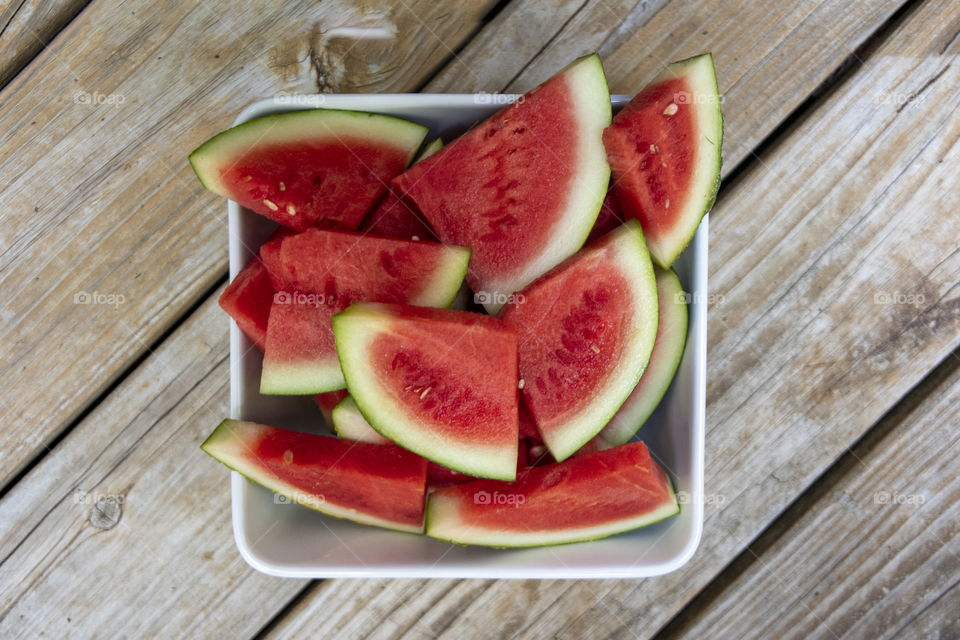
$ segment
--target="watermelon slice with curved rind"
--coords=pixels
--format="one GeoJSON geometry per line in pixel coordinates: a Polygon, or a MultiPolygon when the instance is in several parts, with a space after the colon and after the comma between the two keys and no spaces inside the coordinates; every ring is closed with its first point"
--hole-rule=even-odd
{"type": "Polygon", "coordinates": [[[671,65],[617,114],[602,136],[612,172],[612,186],[625,216],[640,219],[652,258],[661,267],[668,268],[692,239],[702,218],[712,207],[719,187],[723,130],[721,103],[712,56],[704,54],[671,65]]]}
{"type": "Polygon", "coordinates": [[[414,201],[443,242],[469,247],[474,251],[467,280],[489,312],[494,313],[510,295],[577,251],[583,244],[599,212],[609,181],[609,171],[601,133],[611,120],[609,92],[598,55],[581,58],[517,101],[397,177],[393,183],[400,192],[414,201]]]}
{"type": "Polygon", "coordinates": [[[248,479],[298,503],[329,515],[367,524],[416,533],[422,533],[427,466],[424,459],[393,445],[376,445],[344,441],[330,437],[303,433],[250,422],[224,420],[201,446],[205,452],[248,479]]]}
{"type": "Polygon", "coordinates": [[[648,365],[635,389],[610,421],[595,439],[600,446],[607,447],[619,445],[629,441],[646,422],[668,390],[682,359],[687,335],[688,313],[684,291],[679,279],[673,270],[665,270],[655,267],[659,307],[659,319],[657,335],[648,365]]]}
{"type": "Polygon", "coordinates": [[[501,318],[518,332],[519,366],[523,397],[550,452],[558,462],[566,459],[597,434],[610,420],[637,384],[647,364],[656,336],[658,317],[655,277],[639,223],[632,219],[543,276],[515,296],[515,300],[502,310],[501,318]]]}
{"type": "Polygon", "coordinates": [[[518,443],[517,389],[517,345],[515,333],[497,318],[474,313],[400,305],[358,303],[332,318],[340,364],[351,395],[367,422],[381,435],[437,463],[469,475],[512,480],[516,474],[518,443]]]}
{"type": "Polygon", "coordinates": [[[190,162],[202,183],[210,190],[283,225],[298,230],[320,225],[351,230],[359,226],[368,212],[382,198],[391,179],[404,170],[420,146],[427,132],[427,127],[393,117],[355,111],[316,109],[262,117],[240,124],[213,137],[190,154],[190,162]]]}
{"type": "Polygon", "coordinates": [[[470,250],[440,244],[370,236],[355,233],[312,229],[283,238],[277,255],[270,258],[285,291],[277,294],[268,322],[260,393],[274,395],[314,394],[343,388],[346,383],[339,367],[330,319],[336,313],[358,300],[412,303],[427,306],[448,306],[460,290],[469,259],[470,250]]]}
{"type": "Polygon", "coordinates": [[[488,480],[476,481],[436,490],[427,497],[426,535],[460,544],[500,547],[522,547],[562,544],[596,539],[643,527],[679,513],[679,507],[670,479],[653,459],[644,443],[636,442],[554,464],[526,469],[513,483],[488,480]]]}

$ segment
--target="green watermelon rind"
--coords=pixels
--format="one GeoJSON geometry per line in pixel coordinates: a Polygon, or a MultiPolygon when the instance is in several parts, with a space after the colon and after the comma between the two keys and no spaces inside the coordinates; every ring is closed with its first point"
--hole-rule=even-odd
{"type": "Polygon", "coordinates": [[[228,419],[221,422],[200,447],[203,451],[228,468],[238,473],[251,482],[261,486],[296,503],[329,516],[348,520],[362,524],[371,525],[406,533],[423,534],[424,527],[413,527],[360,512],[353,509],[335,506],[326,501],[310,500],[311,496],[302,490],[285,483],[274,475],[269,476],[246,459],[251,452],[243,436],[247,434],[254,435],[261,425],[251,422],[228,419]]]}
{"type": "Polygon", "coordinates": [[[255,148],[259,145],[280,146],[286,143],[300,143],[313,139],[319,140],[334,139],[345,136],[398,147],[407,150],[407,165],[411,161],[427,135],[428,127],[388,115],[338,109],[313,109],[264,116],[242,123],[214,136],[195,149],[189,156],[190,164],[202,184],[213,193],[230,198],[230,193],[220,178],[220,167],[229,167],[234,158],[255,148]]]}
{"type": "MultiPolygon", "coordinates": [[[[264,395],[309,395],[340,390],[347,387],[337,356],[333,356],[325,360],[297,363],[272,363],[261,370],[260,393],[264,395]]],[[[446,308],[453,304],[461,288],[467,272],[471,251],[467,248],[443,244],[444,257],[436,268],[433,281],[426,285],[421,292],[410,301],[412,305],[442,308],[446,308]]]]}
{"type": "Polygon", "coordinates": [[[669,268],[689,244],[696,232],[703,217],[712,209],[717,196],[721,180],[723,125],[720,96],[712,54],[706,53],[673,63],[651,84],[667,79],[689,75],[694,94],[713,97],[696,105],[697,121],[705,141],[696,164],[697,170],[691,187],[691,191],[703,193],[702,197],[688,203],[673,233],[666,237],[662,236],[650,244],[651,257],[661,268],[669,268]]]}
{"type": "Polygon", "coordinates": [[[447,499],[445,495],[435,492],[428,495],[425,516],[425,532],[427,536],[462,546],[482,546],[500,549],[552,546],[592,541],[635,530],[660,522],[680,513],[680,507],[672,483],[668,478],[666,483],[671,500],[654,510],[635,517],[595,526],[551,531],[530,531],[522,533],[514,530],[498,531],[478,527],[458,526],[456,516],[445,518],[441,511],[445,506],[449,512],[456,513],[456,501],[447,499]],[[444,520],[454,525],[438,530],[437,522],[444,520]],[[443,505],[444,501],[452,504],[443,505]]]}
{"type": "Polygon", "coordinates": [[[435,436],[415,426],[412,421],[405,421],[390,410],[393,400],[374,382],[375,378],[363,357],[371,340],[381,331],[389,332],[390,318],[378,312],[375,304],[355,304],[333,317],[334,333],[342,370],[352,397],[363,417],[376,432],[406,449],[443,466],[475,477],[509,481],[515,480],[518,450],[513,448],[513,458],[503,455],[502,447],[492,447],[485,453],[477,444],[468,444],[457,447],[455,443],[445,442],[439,453],[435,436]],[[495,466],[486,463],[495,461],[495,466]]]}
{"type": "Polygon", "coordinates": [[[485,289],[503,295],[489,296],[490,302],[483,303],[489,313],[495,316],[507,294],[518,291],[547,271],[578,251],[584,244],[595,223],[605,197],[610,178],[610,169],[602,139],[603,130],[612,122],[610,95],[600,57],[595,53],[577,59],[558,74],[566,76],[572,87],[571,96],[574,101],[579,128],[577,185],[571,186],[567,204],[563,213],[556,220],[551,242],[541,249],[540,255],[525,266],[522,272],[501,280],[485,283],[485,289]]]}
{"type": "Polygon", "coordinates": [[[669,300],[673,303],[666,305],[667,314],[662,309],[665,305],[661,304],[659,323],[667,322],[672,325],[663,347],[655,343],[651,361],[644,373],[640,384],[644,384],[644,394],[635,398],[633,392],[607,425],[597,436],[606,448],[626,443],[637,433],[660,403],[670,386],[682,359],[687,338],[688,314],[683,288],[677,275],[672,269],[665,270],[655,266],[658,295],[658,301],[669,300]]]}
{"type": "Polygon", "coordinates": [[[639,324],[631,333],[631,340],[626,344],[633,349],[625,355],[603,387],[596,391],[588,410],[566,421],[564,429],[560,432],[554,431],[541,434],[554,459],[559,462],[569,457],[599,433],[622,406],[638,383],[648,362],[655,341],[659,316],[655,275],[639,221],[631,219],[605,237],[618,247],[617,261],[632,289],[634,316],[639,324]]]}
{"type": "Polygon", "coordinates": [[[416,156],[413,162],[413,164],[426,159],[442,149],[444,145],[442,138],[436,138],[425,144],[421,150],[416,156]]]}
{"type": "Polygon", "coordinates": [[[363,416],[352,397],[348,395],[332,409],[332,424],[335,434],[340,438],[350,440],[375,444],[383,444],[392,442],[374,430],[363,416]]]}

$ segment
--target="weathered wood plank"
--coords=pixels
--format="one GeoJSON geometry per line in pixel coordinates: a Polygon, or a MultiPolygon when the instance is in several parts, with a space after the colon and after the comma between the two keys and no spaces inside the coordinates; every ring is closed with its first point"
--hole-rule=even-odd
{"type": "Polygon", "coordinates": [[[90,0],[13,0],[7,2],[0,13],[0,87],[4,86],[21,70],[88,4],[90,0]]]}
{"type": "Polygon", "coordinates": [[[764,533],[750,548],[722,585],[711,585],[709,606],[706,595],[697,598],[661,637],[782,638],[839,637],[889,638],[910,637],[954,637],[946,631],[957,622],[957,608],[941,606],[957,600],[955,586],[960,579],[960,458],[956,455],[960,441],[960,359],[951,357],[915,391],[926,397],[917,405],[887,417],[816,485],[814,492],[792,507],[773,532],[764,533]]]}
{"type": "Polygon", "coordinates": [[[725,97],[724,172],[728,172],[742,160],[888,18],[904,3],[900,0],[860,3],[831,0],[820,3],[771,3],[760,0],[679,2],[622,0],[550,4],[545,11],[536,0],[517,3],[503,20],[495,21],[425,88],[429,91],[486,91],[523,92],[533,87],[575,57],[596,50],[602,55],[611,92],[632,94],[670,62],[705,51],[714,52],[721,92],[725,97]],[[529,22],[535,18],[560,28],[545,44],[540,29],[532,29],[529,22]]]}
{"type": "Polygon", "coordinates": [[[198,446],[228,410],[227,320],[211,298],[148,359],[0,501],[0,638],[91,637],[105,633],[111,637],[250,637],[303,586],[304,581],[272,579],[251,569],[239,556],[232,538],[227,472],[201,452],[198,446]]]}
{"type": "Polygon", "coordinates": [[[0,416],[0,487],[32,459],[192,303],[224,276],[226,261],[225,203],[200,187],[186,161],[186,154],[204,139],[227,126],[249,101],[281,92],[352,91],[404,91],[421,84],[474,29],[493,2],[478,0],[449,7],[426,1],[407,2],[388,8],[340,2],[316,4],[157,2],[142,0],[120,6],[98,2],[82,12],[63,34],[0,93],[0,189],[0,286],[3,290],[0,373],[9,381],[0,416]]]}
{"type": "MultiPolygon", "coordinates": [[[[439,600],[423,621],[408,632],[381,631],[383,618],[349,619],[357,637],[461,637],[476,628],[493,637],[647,637],[661,627],[904,394],[960,342],[960,214],[960,195],[950,185],[960,166],[957,42],[952,40],[959,9],[945,1],[923,4],[861,67],[794,127],[726,192],[714,211],[710,284],[716,298],[711,310],[707,461],[707,517],[703,542],[693,561],[675,574],[649,580],[564,583],[495,582],[461,610],[439,600]]],[[[332,631],[345,622],[335,590],[320,598],[311,593],[298,604],[297,615],[317,622],[316,632],[332,631]]],[[[401,609],[388,617],[388,628],[406,628],[410,615],[401,609]]],[[[293,617],[275,627],[277,637],[299,626],[293,617]]],[[[372,590],[352,599],[374,598],[372,590]]]]}

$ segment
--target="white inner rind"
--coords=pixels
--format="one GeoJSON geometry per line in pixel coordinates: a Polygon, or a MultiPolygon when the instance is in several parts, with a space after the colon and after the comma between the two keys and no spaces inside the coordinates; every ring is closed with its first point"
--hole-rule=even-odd
{"type": "Polygon", "coordinates": [[[334,330],[341,367],[350,393],[363,416],[375,431],[399,445],[432,461],[457,471],[478,477],[513,481],[516,476],[518,450],[515,441],[511,446],[464,443],[442,436],[427,423],[405,409],[405,405],[399,397],[379,381],[379,375],[369,366],[371,346],[379,335],[391,333],[391,317],[378,314],[375,304],[366,304],[362,310],[353,307],[333,318],[334,330]]]}
{"type": "Polygon", "coordinates": [[[672,64],[653,83],[682,76],[687,78],[694,97],[694,123],[698,142],[694,164],[694,171],[681,212],[669,232],[660,235],[649,243],[652,257],[662,267],[668,268],[683,251],[695,233],[701,219],[713,204],[720,176],[723,127],[719,93],[712,57],[708,53],[691,59],[672,64]]]}
{"type": "Polygon", "coordinates": [[[228,467],[244,476],[249,480],[288,498],[293,501],[326,514],[360,523],[413,533],[423,533],[423,526],[414,526],[389,520],[350,508],[331,503],[329,499],[310,495],[303,490],[285,481],[248,459],[253,453],[245,443],[258,440],[266,427],[255,423],[231,420],[225,420],[203,444],[202,449],[228,467]]]}
{"type": "Polygon", "coordinates": [[[306,395],[339,390],[345,388],[346,384],[336,356],[313,361],[289,363],[265,361],[262,367],[260,393],[267,395],[306,395]]]}
{"type": "Polygon", "coordinates": [[[406,151],[408,164],[425,138],[428,129],[421,125],[390,116],[343,110],[315,109],[258,118],[229,129],[212,138],[191,153],[190,161],[203,184],[211,191],[225,197],[231,196],[222,180],[222,170],[229,168],[234,160],[260,146],[278,146],[308,142],[334,141],[344,138],[365,140],[375,144],[395,146],[406,151]]]}
{"type": "Polygon", "coordinates": [[[345,439],[376,444],[384,444],[392,442],[373,429],[362,415],[352,397],[348,396],[338,403],[332,411],[332,420],[335,433],[340,437],[345,439]]]}
{"type": "Polygon", "coordinates": [[[449,307],[457,295],[462,285],[467,272],[471,251],[467,248],[450,245],[444,245],[443,249],[444,255],[430,280],[426,282],[421,292],[410,301],[411,305],[442,308],[449,307]]]}
{"type": "MultiPolygon", "coordinates": [[[[679,513],[680,509],[668,480],[668,489],[671,501],[652,511],[602,524],[561,529],[493,529],[467,524],[460,515],[461,500],[450,496],[442,491],[431,494],[427,501],[426,532],[428,536],[456,543],[500,547],[524,547],[561,544],[593,540],[636,529],[658,522],[679,513]]],[[[524,506],[520,505],[516,509],[522,510],[524,506]]]]}
{"type": "Polygon", "coordinates": [[[672,270],[656,269],[657,290],[660,309],[659,323],[664,324],[663,331],[656,340],[649,365],[645,371],[639,384],[599,435],[609,446],[623,444],[633,437],[657,407],[670,385],[682,358],[686,341],[688,318],[686,303],[682,298],[684,292],[678,277],[672,270]]]}
{"type": "Polygon", "coordinates": [[[521,289],[541,275],[575,253],[582,246],[594,224],[606,194],[610,173],[602,140],[602,132],[611,122],[611,106],[609,92],[599,56],[593,55],[579,60],[562,72],[569,88],[575,111],[576,132],[569,132],[576,137],[577,145],[576,164],[563,209],[553,225],[549,242],[537,257],[528,263],[521,272],[499,281],[493,281],[486,284],[491,293],[503,294],[488,296],[491,302],[483,304],[489,314],[496,315],[508,295],[521,289]]]}
{"type": "Polygon", "coordinates": [[[544,441],[553,456],[558,462],[567,458],[602,430],[636,386],[647,364],[655,342],[659,315],[655,275],[639,223],[631,220],[612,233],[618,234],[613,243],[615,264],[630,285],[633,321],[624,340],[622,356],[615,368],[593,395],[587,407],[565,423],[564,428],[543,433],[544,441]]]}

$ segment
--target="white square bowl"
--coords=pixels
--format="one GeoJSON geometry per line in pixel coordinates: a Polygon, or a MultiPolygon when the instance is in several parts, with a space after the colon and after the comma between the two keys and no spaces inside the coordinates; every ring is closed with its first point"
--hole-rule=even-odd
{"type": "MultiPolygon", "coordinates": [[[[706,343],[707,246],[708,217],[704,218],[693,240],[674,265],[689,298],[690,323],[686,349],[675,380],[661,404],[639,435],[673,478],[682,506],[680,515],[649,527],[601,540],[561,546],[511,550],[458,546],[425,537],[377,529],[334,518],[285,501],[234,472],[231,477],[234,534],[241,554],[252,567],[267,574],[291,577],[604,578],[646,577],[672,572],[687,562],[696,550],[702,532],[706,343]]],[[[509,102],[514,96],[493,94],[285,95],[252,104],[241,113],[236,123],[275,113],[315,108],[334,108],[377,112],[414,120],[431,128],[428,140],[441,135],[446,142],[509,102]]],[[[235,324],[230,323],[231,417],[318,433],[327,433],[323,418],[310,397],[271,397],[258,394],[262,356],[235,324]]],[[[233,279],[277,225],[230,201],[228,206],[230,274],[233,279]]],[[[629,96],[612,96],[614,109],[627,103],[629,96]]]]}

